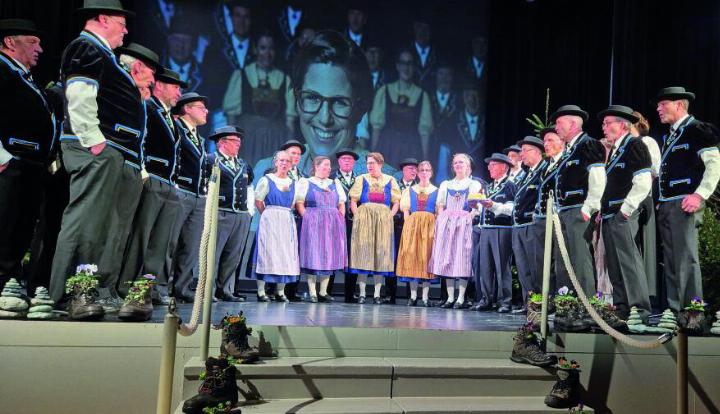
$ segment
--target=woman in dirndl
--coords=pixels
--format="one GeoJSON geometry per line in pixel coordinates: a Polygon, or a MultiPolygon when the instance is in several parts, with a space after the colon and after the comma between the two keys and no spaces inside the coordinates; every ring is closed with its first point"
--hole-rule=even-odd
{"type": "Polygon", "coordinates": [[[433,172],[432,167],[429,161],[423,161],[418,164],[418,173],[419,183],[405,189],[401,195],[400,208],[404,216],[404,222],[398,255],[396,274],[400,281],[408,283],[410,287],[410,296],[407,306],[417,306],[418,285],[422,282],[422,298],[419,306],[430,307],[429,292],[431,282],[438,279],[432,274],[428,272],[428,266],[432,250],[435,228],[435,216],[437,193],[438,188],[430,182],[433,172]]]}
{"type": "Polygon", "coordinates": [[[469,205],[468,198],[471,194],[479,194],[483,192],[482,184],[471,178],[471,162],[468,154],[455,154],[452,161],[454,178],[443,182],[439,187],[436,204],[438,213],[435,229],[435,237],[428,272],[446,279],[448,299],[440,307],[460,309],[464,307],[466,288],[469,280],[472,276],[472,224],[473,216],[477,214],[477,209],[469,205]],[[458,289],[457,301],[455,299],[455,281],[457,281],[458,289]]]}
{"type": "Polygon", "coordinates": [[[359,296],[358,303],[362,304],[366,302],[365,291],[368,275],[372,275],[375,286],[373,304],[382,304],[380,296],[384,276],[393,276],[395,255],[394,250],[394,234],[393,217],[399,208],[400,191],[396,180],[392,177],[381,172],[384,161],[382,154],[375,152],[371,152],[366,155],[366,164],[368,173],[358,177],[349,192],[350,200],[350,207],[354,215],[349,272],[358,274],[359,296]]]}
{"type": "Polygon", "coordinates": [[[267,174],[260,179],[255,190],[256,207],[261,214],[256,237],[256,247],[254,261],[255,271],[253,275],[257,279],[258,293],[258,301],[265,302],[270,301],[265,292],[265,283],[277,283],[275,300],[281,302],[290,302],[284,293],[285,284],[297,281],[300,273],[296,224],[291,210],[296,203],[296,183],[287,175],[292,165],[290,155],[285,151],[277,151],[274,161],[275,172],[267,174]]]}
{"type": "Polygon", "coordinates": [[[308,179],[302,179],[298,184],[298,197],[296,208],[302,219],[300,235],[300,266],[303,273],[307,274],[308,289],[311,303],[334,301],[327,291],[330,276],[337,270],[343,270],[347,265],[346,231],[344,217],[346,196],[339,181],[328,178],[331,171],[331,160],[325,156],[316,156],[313,161],[313,176],[308,179]],[[316,292],[316,284],[319,279],[320,285],[320,293],[316,292]]]}

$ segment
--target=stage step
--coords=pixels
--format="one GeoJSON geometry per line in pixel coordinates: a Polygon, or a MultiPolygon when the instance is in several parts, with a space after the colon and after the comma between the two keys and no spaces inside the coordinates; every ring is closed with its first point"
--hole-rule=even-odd
{"type": "MultiPolygon", "coordinates": [[[[545,406],[543,397],[427,397],[403,397],[399,398],[331,398],[318,400],[308,399],[290,399],[270,400],[259,403],[241,403],[239,409],[235,409],[234,412],[265,414],[296,413],[301,414],[425,414],[448,413],[505,413],[539,414],[564,412],[568,409],[555,409],[545,406]]],[[[183,414],[180,405],[174,414],[183,414]]],[[[585,409],[586,414],[593,410],[585,409]]]]}
{"type": "MultiPolygon", "coordinates": [[[[329,358],[295,357],[284,357],[266,360],[254,365],[238,365],[238,384],[246,400],[357,398],[477,397],[543,397],[552,387],[556,378],[553,371],[526,365],[514,363],[508,359],[458,359],[351,357],[329,358]]],[[[186,399],[195,394],[200,382],[199,376],[205,365],[199,358],[193,358],[186,364],[184,372],[183,398],[186,399]]]]}

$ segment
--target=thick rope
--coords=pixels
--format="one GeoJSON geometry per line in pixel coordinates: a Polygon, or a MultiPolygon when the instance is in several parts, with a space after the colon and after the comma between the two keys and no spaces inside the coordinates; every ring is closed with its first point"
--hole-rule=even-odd
{"type": "Polygon", "coordinates": [[[592,318],[600,327],[605,332],[615,339],[622,343],[632,347],[644,349],[653,349],[662,346],[664,342],[662,337],[647,341],[641,341],[626,335],[609,326],[601,317],[590,303],[579,282],[572,267],[567,249],[560,225],[559,215],[555,213],[552,216],[554,229],[562,259],[576,292],[582,303],[592,318]]]}
{"type": "Polygon", "coordinates": [[[219,193],[218,178],[220,173],[218,165],[216,163],[212,169],[211,179],[209,180],[204,215],[204,223],[199,252],[199,278],[190,319],[189,323],[180,324],[178,328],[179,332],[182,336],[190,336],[195,333],[199,325],[200,312],[204,301],[205,287],[208,274],[208,259],[207,255],[210,238],[213,223],[217,222],[219,193]]]}

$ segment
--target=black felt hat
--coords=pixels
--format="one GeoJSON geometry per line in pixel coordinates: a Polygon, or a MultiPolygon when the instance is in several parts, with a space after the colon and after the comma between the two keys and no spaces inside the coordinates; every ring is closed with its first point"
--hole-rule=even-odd
{"type": "Polygon", "coordinates": [[[501,153],[493,153],[491,156],[484,159],[485,163],[490,163],[491,161],[500,162],[506,163],[508,166],[513,167],[513,163],[511,159],[506,155],[501,153]]]}
{"type": "Polygon", "coordinates": [[[511,152],[521,152],[521,148],[516,144],[514,145],[512,145],[502,150],[502,153],[506,155],[507,155],[511,152]]]}
{"type": "Polygon", "coordinates": [[[399,167],[402,168],[407,165],[413,165],[417,167],[419,163],[419,162],[417,159],[413,158],[405,158],[399,163],[399,167]]]}
{"type": "Polygon", "coordinates": [[[280,150],[285,150],[291,147],[296,146],[300,148],[301,152],[301,154],[304,154],[306,150],[305,145],[299,141],[298,140],[290,139],[285,142],[280,148],[280,150]]]}
{"type": "Polygon", "coordinates": [[[161,82],[169,84],[174,84],[179,85],[182,89],[187,88],[188,84],[180,78],[180,74],[168,68],[164,67],[161,73],[155,75],[155,80],[161,82]]]}
{"type": "Polygon", "coordinates": [[[676,86],[671,87],[667,87],[660,90],[655,99],[655,103],[664,100],[679,100],[686,99],[690,101],[694,100],[695,94],[691,92],[686,91],[684,87],[676,86]]]}
{"type": "Polygon", "coordinates": [[[621,105],[610,105],[608,108],[598,113],[597,118],[602,121],[604,117],[609,116],[613,116],[621,118],[626,120],[633,124],[638,122],[639,118],[633,114],[633,109],[629,107],[621,105]]]}
{"type": "Polygon", "coordinates": [[[160,62],[159,56],[151,50],[137,43],[130,43],[129,45],[117,49],[117,55],[128,55],[140,60],[149,66],[153,67],[157,74],[162,72],[163,68],[160,62]]]}
{"type": "Polygon", "coordinates": [[[84,0],[82,8],[77,9],[77,13],[87,17],[102,14],[119,14],[131,17],[135,16],[135,13],[124,8],[119,0],[84,0]]]}
{"type": "Polygon", "coordinates": [[[565,105],[560,107],[557,111],[552,114],[550,118],[551,121],[556,121],[558,117],[568,115],[572,115],[581,117],[585,122],[589,117],[588,113],[576,105],[565,105]]]}
{"type": "Polygon", "coordinates": [[[235,126],[225,126],[215,129],[212,133],[208,138],[208,139],[213,141],[217,141],[222,138],[233,135],[237,136],[243,140],[245,136],[244,130],[235,126]]]}
{"type": "Polygon", "coordinates": [[[181,108],[185,105],[194,102],[199,101],[203,101],[207,106],[207,97],[194,92],[189,92],[182,95],[178,101],[175,108],[181,108]]]}
{"type": "Polygon", "coordinates": [[[545,151],[544,150],[544,141],[541,139],[537,137],[533,136],[525,136],[522,140],[518,141],[517,144],[518,146],[522,147],[522,145],[531,145],[536,147],[540,149],[541,152],[545,151]]]}
{"type": "Polygon", "coordinates": [[[6,36],[25,35],[39,36],[44,35],[44,32],[38,30],[34,22],[26,19],[4,19],[0,21],[0,39],[6,36]]]}
{"type": "Polygon", "coordinates": [[[544,139],[544,136],[549,133],[556,133],[556,130],[554,126],[547,126],[539,131],[538,136],[540,139],[544,139]]]}
{"type": "Polygon", "coordinates": [[[346,155],[352,156],[356,162],[359,158],[359,155],[354,151],[350,148],[343,148],[336,152],[335,155],[336,159],[339,159],[341,156],[346,155]]]}

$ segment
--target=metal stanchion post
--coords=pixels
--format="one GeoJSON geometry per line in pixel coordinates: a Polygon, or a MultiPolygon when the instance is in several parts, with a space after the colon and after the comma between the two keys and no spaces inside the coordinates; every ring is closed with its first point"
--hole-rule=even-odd
{"type": "Polygon", "coordinates": [[[550,284],[551,262],[552,258],[553,222],[554,208],[553,210],[554,196],[553,191],[550,191],[547,202],[546,213],[546,222],[544,248],[543,278],[542,285],[542,295],[543,299],[541,307],[541,337],[545,342],[547,338],[548,300],[550,284]]]}
{"type": "Polygon", "coordinates": [[[163,336],[163,342],[161,358],[160,373],[158,389],[158,397],[156,409],[156,414],[170,414],[171,410],[174,369],[176,349],[176,345],[177,333],[180,320],[175,311],[175,304],[174,299],[171,299],[171,303],[166,314],[164,319],[163,336]]]}

